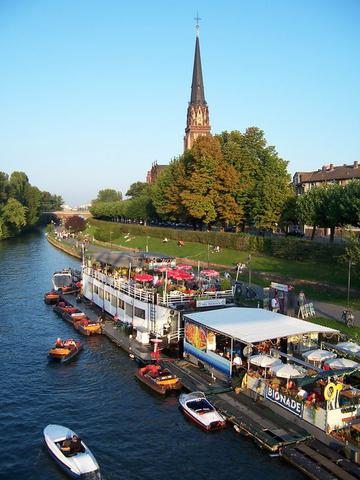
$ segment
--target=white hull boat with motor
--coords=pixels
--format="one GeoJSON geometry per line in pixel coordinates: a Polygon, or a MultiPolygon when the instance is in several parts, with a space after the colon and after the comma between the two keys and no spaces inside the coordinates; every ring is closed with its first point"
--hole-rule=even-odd
{"type": "Polygon", "coordinates": [[[76,434],[68,428],[60,425],[48,425],[44,430],[44,437],[46,445],[51,455],[61,468],[72,478],[94,480],[100,480],[101,478],[98,464],[94,456],[88,447],[81,441],[82,452],[66,454],[62,452],[61,447],[64,441],[76,434]]]}
{"type": "Polygon", "coordinates": [[[54,291],[61,291],[63,290],[71,287],[73,283],[73,276],[71,270],[72,269],[65,269],[59,272],[55,272],[52,277],[52,282],[54,291]]]}
{"type": "Polygon", "coordinates": [[[203,392],[193,392],[188,394],[181,394],[179,398],[180,408],[188,418],[202,428],[207,431],[223,428],[226,426],[226,419],[219,413],[217,411],[214,406],[210,404],[203,392]]]}

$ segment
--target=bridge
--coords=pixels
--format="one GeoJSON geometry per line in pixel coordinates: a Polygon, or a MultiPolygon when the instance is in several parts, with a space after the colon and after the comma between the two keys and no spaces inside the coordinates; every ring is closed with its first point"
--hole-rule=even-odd
{"type": "Polygon", "coordinates": [[[45,214],[49,214],[55,216],[60,220],[63,222],[68,218],[74,216],[79,216],[84,218],[85,219],[92,217],[91,213],[89,211],[85,210],[64,210],[60,211],[42,212],[45,214]]]}

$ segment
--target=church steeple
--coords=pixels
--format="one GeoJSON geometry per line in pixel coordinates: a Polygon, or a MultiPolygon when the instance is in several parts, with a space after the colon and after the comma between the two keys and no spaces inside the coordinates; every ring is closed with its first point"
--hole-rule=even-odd
{"type": "Polygon", "coordinates": [[[211,130],[209,119],[208,107],[205,98],[202,72],[199,37],[199,18],[197,15],[196,20],[196,37],[194,61],[192,82],[191,91],[191,96],[187,112],[187,123],[185,131],[184,144],[184,150],[191,149],[197,137],[203,135],[209,135],[211,130]]]}
{"type": "Polygon", "coordinates": [[[198,34],[196,38],[193,74],[191,92],[191,99],[189,103],[206,105],[203,82],[201,62],[200,49],[199,39],[198,34]]]}

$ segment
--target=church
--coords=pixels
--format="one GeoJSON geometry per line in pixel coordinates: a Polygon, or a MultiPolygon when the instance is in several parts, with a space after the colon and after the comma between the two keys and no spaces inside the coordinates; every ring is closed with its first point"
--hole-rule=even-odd
{"type": "MultiPolygon", "coordinates": [[[[194,143],[199,136],[207,135],[211,135],[211,128],[209,118],[209,111],[207,103],[205,99],[201,60],[199,34],[199,25],[197,22],[196,29],[196,37],[193,70],[190,101],[188,105],[186,126],[184,140],[184,151],[191,149],[194,143]]],[[[147,183],[154,183],[161,172],[168,165],[160,165],[154,162],[151,168],[147,173],[146,179],[147,183]]]]}

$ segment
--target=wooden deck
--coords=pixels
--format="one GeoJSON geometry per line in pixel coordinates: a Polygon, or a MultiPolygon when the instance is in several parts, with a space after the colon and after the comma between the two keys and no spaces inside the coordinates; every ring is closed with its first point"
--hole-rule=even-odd
{"type": "Polygon", "coordinates": [[[318,440],[314,439],[306,430],[268,408],[263,402],[256,402],[243,393],[237,394],[226,383],[213,378],[203,368],[199,368],[184,360],[164,361],[160,362],[175,374],[180,377],[186,389],[190,391],[202,390],[209,398],[211,402],[222,412],[233,425],[236,431],[254,440],[257,445],[272,452],[278,452],[281,457],[309,477],[315,480],[351,480],[360,479],[360,467],[333,449],[318,440]]]}

